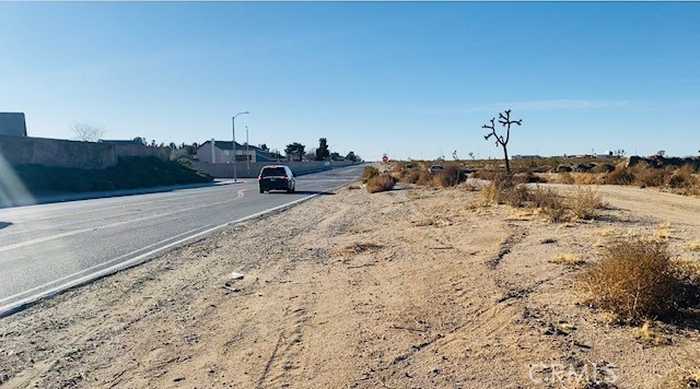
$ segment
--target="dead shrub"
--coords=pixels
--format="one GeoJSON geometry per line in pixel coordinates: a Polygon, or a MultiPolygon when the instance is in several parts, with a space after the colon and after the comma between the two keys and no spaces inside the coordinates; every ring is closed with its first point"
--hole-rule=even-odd
{"type": "Polygon", "coordinates": [[[559,174],[559,181],[560,183],[570,185],[575,183],[575,179],[574,177],[571,173],[567,172],[563,172],[559,174]]]}
{"type": "Polygon", "coordinates": [[[566,220],[568,211],[565,203],[560,195],[550,188],[544,188],[538,187],[531,192],[531,200],[536,208],[541,209],[551,222],[558,223],[566,220]]]}
{"type": "MultiPolygon", "coordinates": [[[[692,298],[697,298],[697,283],[696,275],[684,275],[684,270],[672,261],[665,242],[640,238],[631,238],[613,243],[604,252],[601,260],[578,278],[578,286],[585,293],[588,303],[592,306],[612,312],[624,321],[635,322],[645,319],[653,319],[665,316],[681,308],[686,307],[692,298]]],[[[693,274],[690,270],[685,272],[693,274]]]]}
{"type": "Polygon", "coordinates": [[[589,173],[578,173],[573,175],[575,185],[595,185],[600,183],[601,179],[600,175],[589,173]]]}
{"type": "Polygon", "coordinates": [[[385,174],[378,175],[368,179],[367,184],[367,191],[370,193],[374,193],[392,190],[396,183],[394,177],[390,175],[385,173],[385,174]]]}
{"type": "Polygon", "coordinates": [[[416,184],[422,186],[428,186],[432,185],[432,177],[427,170],[420,170],[418,176],[418,180],[417,178],[416,184]]]}
{"type": "Polygon", "coordinates": [[[696,179],[693,175],[695,169],[690,165],[685,165],[679,169],[674,172],[671,176],[668,181],[668,186],[675,189],[687,189],[691,188],[697,184],[696,179]]]}
{"type": "Polygon", "coordinates": [[[402,174],[400,177],[400,181],[406,183],[412,184],[416,184],[419,180],[420,176],[420,173],[418,169],[407,169],[402,172],[402,174]]]}
{"type": "Polygon", "coordinates": [[[610,185],[631,185],[634,181],[634,176],[628,168],[623,165],[618,165],[616,168],[605,176],[604,183],[610,185]]]}
{"type": "Polygon", "coordinates": [[[665,170],[652,167],[645,163],[643,163],[636,166],[632,169],[635,183],[641,187],[660,187],[665,185],[667,180],[667,173],[665,170]]]}
{"type": "Polygon", "coordinates": [[[455,186],[464,181],[467,178],[460,167],[454,165],[450,165],[441,172],[433,176],[432,182],[433,186],[445,188],[455,186]]]}
{"type": "Polygon", "coordinates": [[[597,210],[600,209],[605,208],[605,204],[602,200],[598,192],[590,188],[578,187],[573,196],[569,198],[570,208],[576,218],[586,220],[593,219],[598,216],[597,210]]]}
{"type": "Polygon", "coordinates": [[[379,171],[376,167],[370,166],[366,166],[363,170],[362,179],[363,183],[366,183],[371,179],[379,175],[379,171]]]}

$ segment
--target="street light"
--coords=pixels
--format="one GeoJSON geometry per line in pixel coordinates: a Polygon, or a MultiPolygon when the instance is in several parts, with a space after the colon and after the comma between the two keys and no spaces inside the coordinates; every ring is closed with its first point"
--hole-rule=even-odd
{"type": "Polygon", "coordinates": [[[251,159],[249,153],[249,130],[248,125],[245,126],[246,130],[246,154],[247,170],[249,173],[250,169],[250,161],[251,159]]]}
{"type": "Polygon", "coordinates": [[[246,111],[242,111],[244,112],[239,112],[232,116],[232,136],[233,142],[232,142],[233,164],[233,178],[234,182],[237,182],[237,167],[236,152],[235,129],[235,119],[240,115],[250,114],[250,112],[246,111]]]}

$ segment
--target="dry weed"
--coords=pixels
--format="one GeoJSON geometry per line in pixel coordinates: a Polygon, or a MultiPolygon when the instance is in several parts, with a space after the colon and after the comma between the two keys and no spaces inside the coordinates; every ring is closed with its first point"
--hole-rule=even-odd
{"type": "Polygon", "coordinates": [[[560,254],[555,257],[549,261],[550,263],[572,267],[577,267],[582,265],[586,263],[586,261],[581,259],[577,256],[573,254],[560,254]]]}
{"type": "Polygon", "coordinates": [[[367,183],[370,179],[375,177],[379,175],[379,170],[375,167],[371,166],[367,166],[363,169],[362,180],[363,183],[367,183]]]}
{"type": "Polygon", "coordinates": [[[367,191],[370,193],[374,193],[392,190],[396,183],[395,179],[391,175],[387,174],[381,174],[368,179],[367,184],[367,191]]]}
{"type": "Polygon", "coordinates": [[[599,194],[595,190],[588,188],[578,187],[573,195],[569,200],[571,210],[576,218],[584,220],[595,219],[598,215],[597,210],[605,208],[606,204],[602,200],[599,194]]]}
{"type": "Polygon", "coordinates": [[[615,313],[621,320],[636,322],[642,319],[663,317],[679,309],[697,303],[698,293],[698,274],[691,268],[685,268],[671,260],[667,244],[662,241],[638,238],[616,241],[606,249],[600,262],[579,277],[578,286],[584,293],[590,305],[615,313]]]}

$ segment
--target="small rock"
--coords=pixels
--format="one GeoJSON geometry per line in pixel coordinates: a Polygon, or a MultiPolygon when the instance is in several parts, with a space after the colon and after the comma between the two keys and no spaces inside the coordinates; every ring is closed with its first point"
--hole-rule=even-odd
{"type": "Polygon", "coordinates": [[[185,380],[185,377],[178,377],[174,379],[173,378],[173,382],[180,382],[185,380]]]}

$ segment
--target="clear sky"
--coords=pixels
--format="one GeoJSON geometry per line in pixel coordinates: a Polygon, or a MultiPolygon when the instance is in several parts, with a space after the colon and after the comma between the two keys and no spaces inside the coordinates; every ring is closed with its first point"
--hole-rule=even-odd
{"type": "Polygon", "coordinates": [[[343,153],[353,149],[366,159],[379,159],[384,152],[395,158],[450,158],[454,149],[463,158],[471,151],[481,157],[500,156],[499,149],[483,140],[480,125],[501,109],[510,107],[525,124],[514,131],[510,154],[547,154],[603,152],[620,147],[631,153],[653,153],[662,148],[675,155],[697,154],[700,147],[700,3],[295,3],[0,3],[0,111],[22,111],[27,114],[30,136],[73,138],[71,127],[76,121],[105,128],[105,138],[131,138],[138,136],[175,143],[231,138],[230,114],[247,109],[253,113],[238,123],[251,129],[251,141],[281,148],[295,140],[314,148],[319,137],[328,137],[331,148],[343,153]]]}

